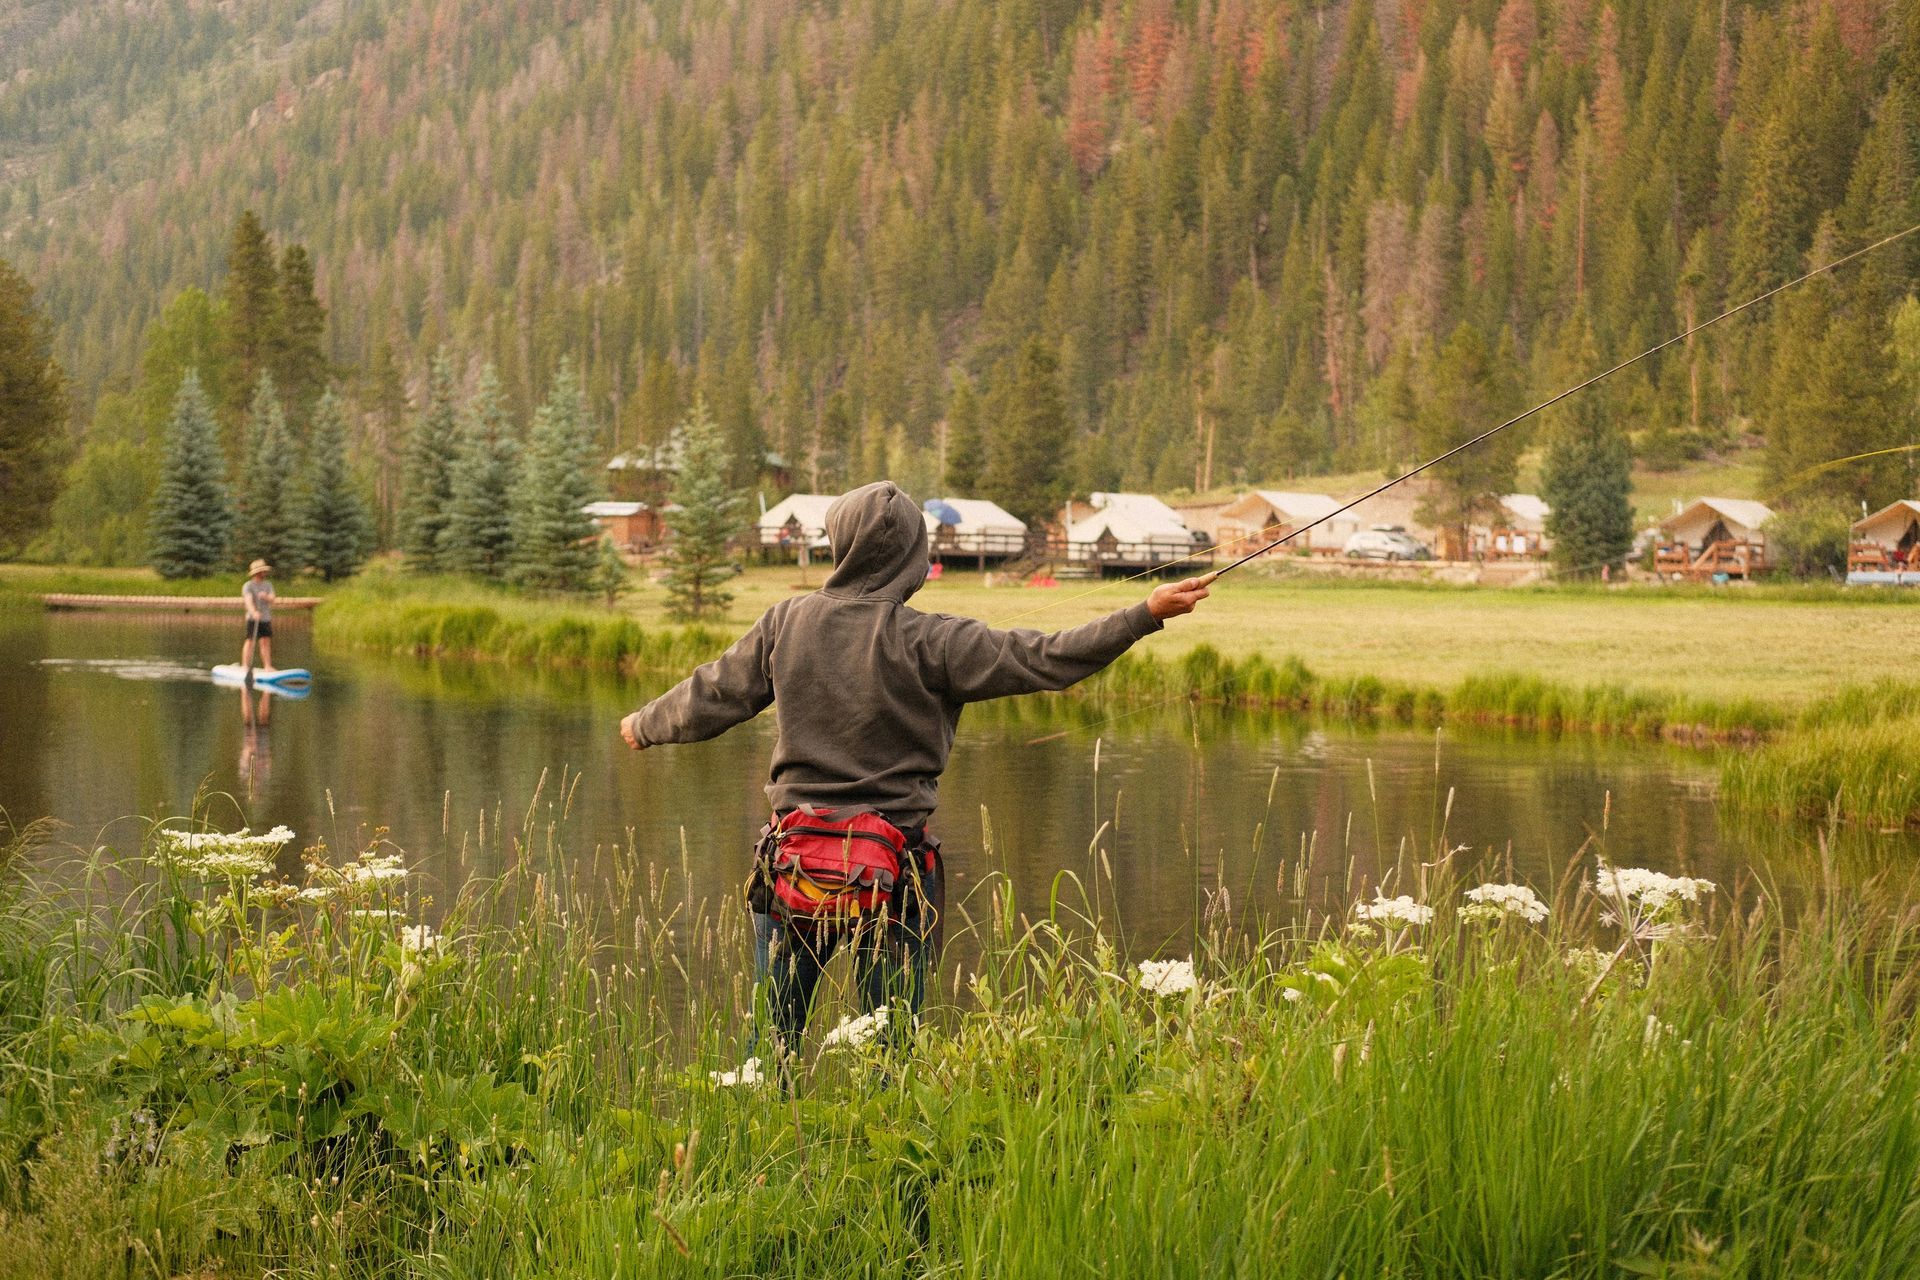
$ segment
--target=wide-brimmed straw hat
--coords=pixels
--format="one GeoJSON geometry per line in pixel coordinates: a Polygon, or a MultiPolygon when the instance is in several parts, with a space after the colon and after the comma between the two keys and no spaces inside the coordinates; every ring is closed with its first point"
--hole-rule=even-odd
{"type": "Polygon", "coordinates": [[[271,572],[272,567],[266,560],[257,558],[251,562],[248,571],[249,578],[255,574],[271,572]]]}

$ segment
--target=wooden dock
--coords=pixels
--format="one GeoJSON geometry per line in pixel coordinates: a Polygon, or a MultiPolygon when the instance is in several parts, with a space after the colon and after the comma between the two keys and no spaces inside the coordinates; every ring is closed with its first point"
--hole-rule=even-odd
{"type": "MultiPolygon", "coordinates": [[[[47,610],[66,611],[93,610],[133,610],[165,613],[242,612],[242,602],[237,592],[229,596],[202,596],[128,595],[51,593],[41,595],[42,604],[47,610]]],[[[273,603],[275,610],[312,610],[321,600],[317,597],[278,597],[273,603]]]]}

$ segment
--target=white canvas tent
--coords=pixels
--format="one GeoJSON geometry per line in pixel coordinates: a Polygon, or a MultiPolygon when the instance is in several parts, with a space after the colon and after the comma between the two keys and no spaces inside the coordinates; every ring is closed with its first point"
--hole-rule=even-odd
{"type": "Polygon", "coordinates": [[[1096,510],[1067,527],[1066,536],[1069,563],[1151,566],[1186,556],[1205,545],[1204,539],[1195,535],[1173,510],[1152,495],[1124,493],[1093,493],[1090,498],[1096,510]]]}
{"type": "MultiPolygon", "coordinates": [[[[1216,539],[1223,546],[1240,544],[1236,549],[1240,554],[1276,540],[1339,509],[1339,501],[1325,494],[1264,490],[1253,490],[1221,509],[1216,539]]],[[[1309,549],[1336,553],[1345,539],[1337,536],[1329,524],[1316,525],[1303,536],[1277,550],[1280,554],[1309,549]]]]}
{"type": "Polygon", "coordinates": [[[810,551],[826,551],[829,546],[826,530],[826,514],[837,495],[792,494],[768,509],[756,522],[756,530],[761,546],[797,549],[804,544],[810,551]]]}
{"type": "Polygon", "coordinates": [[[1920,500],[1901,499],[1851,525],[1848,558],[1848,583],[1912,585],[1920,584],[1920,500]]]}
{"type": "Polygon", "coordinates": [[[977,556],[1005,556],[1021,554],[1025,548],[1028,527],[1024,522],[989,500],[946,497],[927,502],[926,520],[932,549],[938,553],[977,556]],[[941,517],[947,514],[958,515],[959,521],[950,524],[941,517]]]}
{"type": "Polygon", "coordinates": [[[1698,551],[1720,541],[1744,542],[1764,547],[1766,538],[1763,529],[1774,513],[1763,503],[1753,500],[1702,497],[1661,523],[1660,529],[1668,540],[1698,551]]]}

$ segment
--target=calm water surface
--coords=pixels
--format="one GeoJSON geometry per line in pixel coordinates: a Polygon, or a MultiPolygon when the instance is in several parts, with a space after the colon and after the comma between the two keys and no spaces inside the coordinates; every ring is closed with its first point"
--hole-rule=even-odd
{"type": "MultiPolygon", "coordinates": [[[[51,815],[74,846],[134,847],[141,817],[184,814],[204,792],[203,807],[221,825],[286,826],[341,849],[385,826],[431,881],[443,885],[491,868],[471,853],[471,835],[497,812],[518,828],[547,778],[541,816],[567,776],[571,796],[560,838],[585,861],[595,847],[632,846],[644,859],[679,867],[682,836],[697,895],[731,893],[766,811],[762,787],[773,727],[768,716],[708,743],[633,754],[617,740],[617,720],[654,690],[610,677],[316,653],[304,620],[281,625],[275,657],[317,672],[311,696],[290,700],[213,686],[204,673],[215,662],[238,661],[238,622],[220,618],[0,613],[0,805],[16,822],[51,815]]],[[[1728,821],[1716,812],[1711,755],[1645,744],[1332,726],[1287,716],[1188,708],[1101,721],[1102,712],[1068,699],[1027,699],[970,709],[956,745],[936,821],[961,893],[994,865],[1007,870],[1028,905],[1042,900],[1061,869],[1086,872],[1095,831],[1109,859],[1120,917],[1136,941],[1181,933],[1206,890],[1227,884],[1236,910],[1276,904],[1276,872],[1313,846],[1312,895],[1339,898],[1346,877],[1369,881],[1407,849],[1421,859],[1452,845],[1547,890],[1606,824],[1603,847],[1615,862],[1699,873],[1729,884],[1753,866],[1790,885],[1817,874],[1810,833],[1728,821]]],[[[1853,868],[1920,851],[1909,837],[1856,836],[1846,856],[1853,868]]]]}

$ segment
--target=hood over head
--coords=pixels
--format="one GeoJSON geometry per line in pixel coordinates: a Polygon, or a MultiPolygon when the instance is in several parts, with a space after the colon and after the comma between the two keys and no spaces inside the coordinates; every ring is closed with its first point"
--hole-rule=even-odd
{"type": "Polygon", "coordinates": [[[922,512],[902,490],[891,481],[879,481],[856,488],[835,500],[828,509],[825,526],[837,563],[825,587],[830,591],[847,595],[877,595],[903,602],[921,586],[928,572],[928,542],[922,512]]]}

